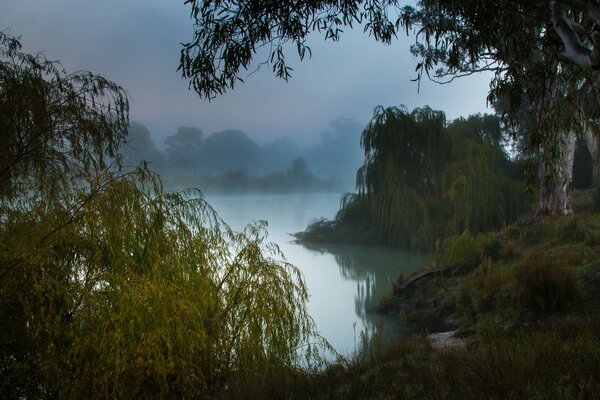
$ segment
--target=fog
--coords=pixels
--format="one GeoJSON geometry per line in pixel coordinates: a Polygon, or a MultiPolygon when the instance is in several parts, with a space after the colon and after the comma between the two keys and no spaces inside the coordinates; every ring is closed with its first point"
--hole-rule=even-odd
{"type": "Polygon", "coordinates": [[[167,2],[155,0],[84,2],[69,0],[46,2],[21,0],[2,2],[0,29],[21,37],[25,50],[33,53],[44,52],[49,59],[60,60],[67,71],[89,70],[111,79],[127,90],[131,103],[131,119],[148,127],[157,148],[162,149],[166,138],[174,134],[179,127],[196,127],[202,130],[205,138],[217,131],[240,130],[261,146],[288,137],[301,148],[320,143],[323,131],[333,131],[327,124],[339,118],[352,118],[362,127],[368,122],[375,107],[404,104],[410,109],[427,105],[445,111],[450,119],[486,110],[486,98],[490,75],[479,75],[457,80],[451,84],[443,86],[425,81],[420,87],[414,82],[416,61],[408,50],[415,38],[402,36],[391,46],[379,44],[358,30],[344,32],[339,43],[326,42],[317,34],[308,41],[313,57],[301,63],[291,49],[289,53],[290,66],[294,68],[290,82],[277,80],[268,65],[255,73],[256,63],[241,75],[245,82],[238,85],[235,90],[208,102],[199,98],[195,92],[188,90],[188,84],[177,70],[181,43],[191,40],[193,29],[188,7],[181,2],[167,2]]]}
{"type": "MultiPolygon", "coordinates": [[[[176,179],[186,176],[185,183],[194,184],[201,181],[199,177],[216,176],[235,173],[253,176],[270,176],[270,180],[302,175],[308,179],[312,177],[324,181],[322,185],[312,189],[351,190],[356,171],[362,163],[363,156],[360,146],[361,125],[355,120],[340,118],[330,122],[328,127],[321,131],[316,142],[309,145],[303,145],[288,137],[280,137],[261,144],[242,131],[230,129],[206,134],[200,129],[193,127],[181,127],[162,141],[141,123],[131,121],[127,142],[121,150],[124,164],[129,167],[136,167],[145,161],[151,169],[167,178],[176,179]]],[[[231,181],[231,186],[240,181],[231,181]]]]}

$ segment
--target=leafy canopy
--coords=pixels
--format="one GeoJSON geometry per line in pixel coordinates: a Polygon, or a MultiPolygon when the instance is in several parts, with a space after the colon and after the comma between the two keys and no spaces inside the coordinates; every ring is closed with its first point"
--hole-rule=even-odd
{"type": "Polygon", "coordinates": [[[476,115],[446,123],[444,112],[425,107],[410,111],[402,107],[375,108],[374,117],[362,133],[362,145],[365,151],[365,161],[357,173],[357,193],[343,196],[341,207],[334,221],[317,220],[300,237],[320,241],[349,241],[385,244],[418,250],[432,251],[438,241],[469,230],[475,233],[496,229],[515,219],[528,203],[518,179],[518,173],[501,145],[507,133],[502,130],[498,116],[476,115]]]}
{"type": "Polygon", "coordinates": [[[253,223],[241,232],[232,232],[197,192],[165,193],[158,178],[144,169],[124,173],[111,163],[124,137],[127,121],[127,101],[122,90],[115,84],[91,73],[66,74],[58,64],[21,52],[19,40],[0,34],[0,123],[2,127],[0,193],[0,315],[0,392],[7,398],[196,398],[259,387],[265,379],[277,379],[288,371],[308,365],[302,351],[314,362],[313,341],[323,345],[306,310],[307,291],[299,269],[286,262],[276,245],[266,243],[266,222],[253,223]]]}
{"type": "Polygon", "coordinates": [[[32,55],[21,52],[21,43],[15,38],[0,32],[0,133],[0,196],[14,196],[31,189],[46,191],[65,189],[72,180],[88,177],[92,172],[101,170],[116,157],[118,148],[126,136],[128,123],[128,101],[124,90],[116,84],[100,76],[84,71],[67,74],[60,64],[48,60],[42,55],[32,55]]]}

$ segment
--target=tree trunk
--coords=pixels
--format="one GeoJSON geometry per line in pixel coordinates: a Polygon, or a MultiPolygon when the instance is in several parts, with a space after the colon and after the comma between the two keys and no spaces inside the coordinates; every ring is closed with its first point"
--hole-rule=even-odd
{"type": "Polygon", "coordinates": [[[573,214],[572,192],[573,163],[576,144],[576,138],[575,133],[571,132],[562,136],[562,142],[560,146],[561,158],[554,167],[549,167],[541,160],[538,169],[540,179],[539,202],[535,217],[541,217],[549,215],[568,215],[573,214]]]}
{"type": "Polygon", "coordinates": [[[585,136],[586,144],[591,156],[592,162],[592,185],[597,186],[600,182],[600,137],[595,130],[588,126],[585,131],[585,136]]]}

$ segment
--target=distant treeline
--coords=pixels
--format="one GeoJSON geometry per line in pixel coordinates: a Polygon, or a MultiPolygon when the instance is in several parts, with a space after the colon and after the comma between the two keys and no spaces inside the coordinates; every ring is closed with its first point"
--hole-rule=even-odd
{"type": "Polygon", "coordinates": [[[239,130],[227,130],[211,134],[205,137],[202,131],[196,128],[182,127],[164,140],[164,150],[158,150],[147,127],[133,121],[129,127],[127,143],[120,149],[125,165],[136,166],[144,161],[148,162],[151,169],[161,174],[167,184],[199,186],[202,190],[224,192],[253,191],[288,192],[308,190],[339,190],[339,186],[352,181],[352,176],[362,161],[362,153],[359,146],[361,128],[356,121],[345,119],[339,119],[330,123],[330,130],[321,133],[319,143],[302,148],[288,138],[279,138],[267,143],[260,145],[239,130]]]}
{"type": "Polygon", "coordinates": [[[532,204],[521,181],[519,163],[512,161],[506,151],[506,137],[498,117],[491,115],[474,115],[447,123],[443,112],[435,111],[428,107],[418,108],[411,112],[403,107],[379,107],[362,135],[361,142],[365,152],[365,162],[357,173],[357,192],[343,196],[341,208],[333,221],[315,220],[299,238],[327,242],[381,243],[416,250],[431,250],[443,239],[460,233],[467,229],[474,233],[496,229],[515,220],[517,216],[527,211],[532,204]]]}
{"type": "Polygon", "coordinates": [[[163,182],[167,188],[174,190],[196,187],[207,193],[225,193],[229,194],[248,193],[286,193],[339,191],[343,190],[342,184],[334,179],[323,179],[317,178],[306,169],[306,161],[300,157],[293,161],[292,166],[289,170],[282,172],[275,172],[260,176],[251,175],[244,171],[234,171],[230,170],[220,174],[202,174],[167,176],[163,177],[163,182]]]}

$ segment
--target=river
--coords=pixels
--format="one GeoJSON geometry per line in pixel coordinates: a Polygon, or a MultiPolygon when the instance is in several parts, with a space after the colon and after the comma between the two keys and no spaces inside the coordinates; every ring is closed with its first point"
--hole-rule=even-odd
{"type": "Polygon", "coordinates": [[[388,338],[396,336],[403,330],[397,319],[378,314],[375,311],[381,297],[391,292],[392,283],[401,273],[408,274],[421,268],[428,259],[424,255],[375,246],[335,245],[302,245],[295,243],[291,233],[303,230],[311,219],[320,217],[333,218],[339,207],[340,194],[328,193],[324,194],[295,194],[275,195],[271,194],[207,195],[206,199],[226,223],[235,230],[240,230],[250,221],[264,220],[268,221],[269,241],[278,244],[289,262],[300,268],[304,275],[310,297],[308,309],[319,331],[333,346],[338,352],[348,355],[354,351],[360,340],[360,332],[366,330],[371,335],[380,320],[383,324],[383,337],[388,338]]]}

